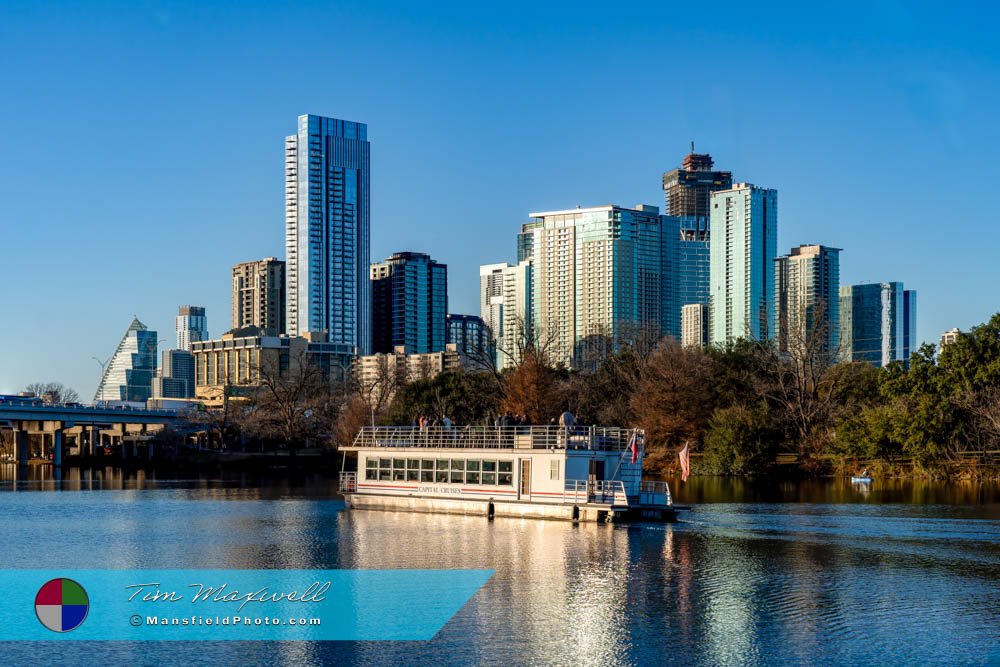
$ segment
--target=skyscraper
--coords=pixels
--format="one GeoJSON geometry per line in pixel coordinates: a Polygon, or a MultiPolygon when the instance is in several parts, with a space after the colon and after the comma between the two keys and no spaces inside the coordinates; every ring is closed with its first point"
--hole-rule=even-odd
{"type": "MultiPolygon", "coordinates": [[[[709,154],[696,154],[692,143],[692,152],[684,158],[681,168],[664,173],[662,181],[667,215],[675,219],[669,222],[676,231],[673,248],[666,248],[666,252],[672,252],[674,257],[668,286],[671,311],[677,310],[677,318],[681,307],[690,304],[708,304],[710,299],[710,201],[711,193],[732,188],[732,172],[713,170],[714,162],[709,154]]],[[[667,318],[675,317],[672,311],[667,318]]]]}
{"type": "Polygon", "coordinates": [[[156,370],[157,333],[150,330],[135,317],[121,339],[114,354],[105,367],[101,382],[96,390],[94,401],[117,401],[144,402],[150,398],[153,377],[156,370]]]}
{"type": "Polygon", "coordinates": [[[682,307],[682,329],[681,344],[685,347],[703,347],[709,343],[709,308],[707,304],[687,304],[682,307]]]}
{"type": "Polygon", "coordinates": [[[772,330],[776,338],[778,350],[785,353],[807,350],[821,354],[837,356],[839,337],[839,249],[820,245],[804,245],[791,249],[790,254],[776,258],[774,265],[775,277],[775,318],[772,330]]]}
{"type": "Polygon", "coordinates": [[[484,353],[488,350],[486,330],[485,325],[481,317],[475,315],[447,314],[447,335],[446,344],[455,345],[458,352],[479,361],[484,353]]]}
{"type": "Polygon", "coordinates": [[[198,306],[180,306],[175,321],[175,327],[177,339],[177,348],[183,350],[190,351],[191,343],[209,339],[206,316],[204,307],[198,306]]]}
{"type": "Polygon", "coordinates": [[[394,254],[381,263],[372,264],[370,270],[373,300],[373,348],[375,353],[391,353],[396,346],[406,346],[408,354],[444,351],[446,340],[447,292],[447,266],[422,253],[401,252],[394,254]]]}
{"type": "Polygon", "coordinates": [[[312,115],[298,117],[298,133],[287,137],[285,145],[286,197],[286,226],[287,334],[295,336],[308,332],[327,332],[330,343],[352,346],[361,355],[371,351],[371,297],[369,277],[370,247],[369,143],[366,124],[312,115]]]}
{"type": "Polygon", "coordinates": [[[916,341],[916,291],[904,290],[902,282],[886,282],[840,287],[840,340],[841,358],[845,361],[865,361],[879,367],[887,365],[893,361],[908,361],[916,341]]]}
{"type": "Polygon", "coordinates": [[[702,218],[710,218],[710,197],[713,192],[732,188],[732,173],[727,171],[713,171],[714,162],[709,154],[695,154],[692,142],[692,152],[685,157],[680,168],[664,173],[662,181],[666,204],[665,215],[702,218]]]}
{"type": "Polygon", "coordinates": [[[741,338],[764,340],[772,336],[769,327],[774,318],[774,260],[776,256],[777,190],[742,183],[728,189],[711,194],[710,302],[711,314],[710,335],[713,343],[726,343],[741,338]]]}
{"type": "Polygon", "coordinates": [[[286,313],[285,263],[271,256],[262,260],[242,263],[235,265],[232,270],[232,329],[240,329],[251,326],[258,327],[265,336],[277,336],[285,333],[286,313]]]}
{"type": "Polygon", "coordinates": [[[503,308],[502,313],[501,334],[496,337],[496,363],[498,368],[503,369],[519,363],[525,346],[534,342],[534,314],[533,267],[530,260],[525,260],[513,265],[504,266],[501,279],[503,308]]]}
{"type": "MultiPolygon", "coordinates": [[[[532,326],[534,336],[545,341],[553,362],[577,366],[582,356],[587,356],[590,343],[601,344],[608,339],[615,343],[640,335],[645,328],[662,331],[664,324],[662,220],[657,207],[640,205],[633,209],[610,205],[531,214],[532,221],[523,225],[518,241],[519,256],[530,254],[532,281],[532,326]]],[[[503,305],[507,311],[506,294],[503,305]]]]}
{"type": "Polygon", "coordinates": [[[190,351],[178,350],[166,350],[162,352],[162,362],[159,371],[152,381],[152,398],[189,398],[195,396],[195,379],[194,356],[190,351]]]}
{"type": "Polygon", "coordinates": [[[503,272],[510,265],[506,263],[480,265],[480,315],[487,330],[488,343],[491,345],[502,336],[503,296],[503,272]]]}

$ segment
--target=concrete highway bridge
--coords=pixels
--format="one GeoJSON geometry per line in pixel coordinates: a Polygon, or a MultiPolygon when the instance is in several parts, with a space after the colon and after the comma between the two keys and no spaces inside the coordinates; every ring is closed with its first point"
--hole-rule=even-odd
{"type": "Polygon", "coordinates": [[[79,454],[94,455],[98,448],[121,444],[124,456],[124,442],[129,439],[135,441],[181,419],[181,414],[174,410],[136,408],[125,406],[88,406],[77,404],[48,404],[35,398],[3,397],[0,401],[0,429],[13,430],[15,459],[20,464],[28,464],[31,436],[40,443],[39,450],[43,457],[51,441],[52,461],[55,466],[61,466],[64,446],[75,446],[79,454]]]}

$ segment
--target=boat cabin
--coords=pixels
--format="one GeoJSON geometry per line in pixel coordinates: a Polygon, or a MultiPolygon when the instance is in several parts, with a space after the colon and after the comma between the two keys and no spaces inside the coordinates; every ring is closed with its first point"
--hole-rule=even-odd
{"type": "Polygon", "coordinates": [[[642,482],[643,438],[642,430],[601,427],[516,426],[510,427],[454,426],[450,427],[364,427],[351,446],[341,450],[357,454],[357,472],[342,472],[341,488],[351,507],[362,508],[586,520],[611,520],[634,515],[659,519],[672,512],[669,490],[665,482],[642,482]]]}

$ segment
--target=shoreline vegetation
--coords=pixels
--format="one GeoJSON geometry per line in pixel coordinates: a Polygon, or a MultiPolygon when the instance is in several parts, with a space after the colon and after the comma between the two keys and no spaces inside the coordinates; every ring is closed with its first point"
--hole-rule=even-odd
{"type": "Polygon", "coordinates": [[[678,471],[677,451],[690,442],[692,475],[850,476],[867,467],[876,478],[1000,479],[1000,317],[999,313],[939,351],[931,344],[922,345],[905,364],[899,360],[879,369],[867,362],[839,362],[822,325],[800,339],[783,341],[780,352],[773,342],[741,340],[723,347],[687,348],[644,328],[587,338],[575,350],[579,371],[553,363],[556,338],[523,329],[515,347],[474,359],[475,368],[410,378],[387,365],[365,386],[354,380],[331,385],[310,362],[293,364],[294,372],[259,367],[260,386],[227,386],[222,408],[192,413],[187,425],[157,435],[157,459],[235,461],[237,452],[282,452],[270,458],[299,463],[311,449],[330,450],[322,459],[340,465],[338,445],[350,443],[362,425],[414,425],[421,415],[434,419],[449,418],[456,427],[494,425],[501,414],[519,415],[529,424],[552,424],[565,409],[576,415],[576,423],[645,428],[647,477],[670,476],[678,471]],[[197,432],[198,452],[191,451],[192,433],[197,432]],[[203,449],[231,452],[207,456],[203,449]],[[507,359],[501,370],[495,359],[507,359]]]}

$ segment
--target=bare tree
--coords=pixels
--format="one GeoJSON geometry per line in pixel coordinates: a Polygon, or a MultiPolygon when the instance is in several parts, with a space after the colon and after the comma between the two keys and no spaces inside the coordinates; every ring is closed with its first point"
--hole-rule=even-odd
{"type": "Polygon", "coordinates": [[[27,385],[25,391],[30,392],[41,399],[46,403],[57,404],[78,402],[79,398],[78,392],[58,382],[37,382],[27,385]]]}
{"type": "Polygon", "coordinates": [[[822,442],[816,442],[817,428],[829,423],[839,405],[846,374],[834,371],[839,355],[839,346],[832,345],[830,325],[821,301],[817,301],[809,322],[802,322],[800,326],[788,326],[782,337],[783,351],[768,342],[760,342],[752,346],[756,369],[754,384],[759,394],[778,406],[786,422],[795,431],[801,454],[816,453],[822,449],[822,442]]]}

